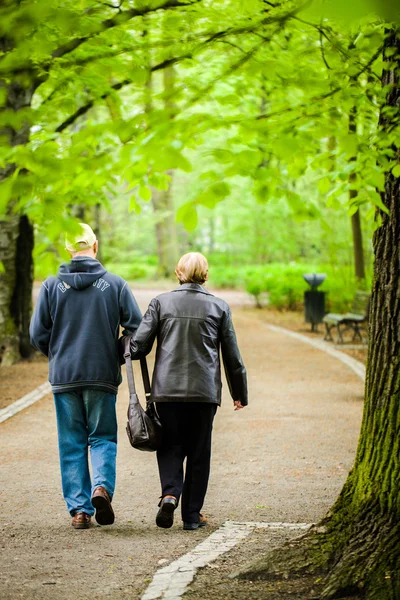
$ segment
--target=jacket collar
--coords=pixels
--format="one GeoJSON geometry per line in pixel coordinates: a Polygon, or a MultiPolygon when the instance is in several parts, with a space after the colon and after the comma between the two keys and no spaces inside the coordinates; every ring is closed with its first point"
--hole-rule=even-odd
{"type": "Polygon", "coordinates": [[[181,284],[177,289],[173,290],[174,292],[185,291],[192,291],[202,293],[209,295],[212,295],[209,291],[205,289],[202,285],[194,283],[184,283],[186,284],[181,284]]]}

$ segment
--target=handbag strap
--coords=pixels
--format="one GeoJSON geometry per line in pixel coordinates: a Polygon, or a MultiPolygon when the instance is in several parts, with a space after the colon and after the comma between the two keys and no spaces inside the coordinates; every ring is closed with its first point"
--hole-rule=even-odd
{"type": "Polygon", "coordinates": [[[136,394],[136,389],[134,380],[133,369],[132,361],[130,351],[130,338],[128,337],[125,341],[125,348],[124,357],[126,365],[126,372],[128,384],[130,395],[136,394]]]}
{"type": "Polygon", "coordinates": [[[144,357],[140,359],[143,383],[145,392],[146,400],[146,405],[148,406],[151,402],[151,388],[149,375],[146,357],[144,357]]]}
{"type": "MultiPolygon", "coordinates": [[[[126,366],[126,371],[129,390],[130,394],[136,394],[136,389],[134,380],[132,360],[130,350],[130,336],[125,341],[125,350],[124,355],[126,366]]],[[[140,361],[142,376],[146,399],[146,405],[151,404],[151,387],[146,357],[142,357],[140,361]]]]}

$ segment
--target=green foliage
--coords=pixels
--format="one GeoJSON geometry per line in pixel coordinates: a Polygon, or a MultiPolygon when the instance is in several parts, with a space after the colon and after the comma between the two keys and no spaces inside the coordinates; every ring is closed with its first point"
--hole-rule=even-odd
{"type": "MultiPolygon", "coordinates": [[[[334,266],[327,264],[320,265],[305,263],[290,264],[278,263],[272,263],[264,265],[229,267],[210,267],[210,286],[219,288],[244,289],[253,296],[257,305],[261,304],[284,310],[299,310],[303,308],[304,292],[310,288],[303,278],[303,274],[316,272],[327,274],[327,278],[318,289],[327,293],[326,300],[326,310],[330,312],[345,312],[350,310],[353,298],[360,284],[356,280],[351,266],[334,266]]],[[[366,288],[370,288],[371,278],[369,274],[366,288]]]]}
{"type": "Polygon", "coordinates": [[[107,262],[103,264],[109,271],[119,275],[120,276],[129,281],[154,277],[156,271],[155,267],[150,266],[147,264],[134,261],[133,262],[109,263],[107,262]]]}
{"type": "MultiPolygon", "coordinates": [[[[388,170],[398,177],[398,162],[392,148],[400,127],[382,133],[377,119],[388,90],[381,90],[382,48],[388,10],[375,1],[354,3],[348,17],[349,3],[287,1],[266,4],[263,0],[189,3],[179,7],[158,2],[120,4],[42,0],[33,3],[9,3],[0,8],[0,28],[8,42],[0,59],[0,170],[8,175],[0,183],[0,213],[25,213],[35,224],[41,251],[36,258],[53,270],[62,233],[76,225],[77,206],[90,216],[100,203],[111,215],[108,220],[123,234],[124,250],[129,256],[140,247],[142,255],[155,253],[154,229],[165,216],[161,207],[153,214],[154,188],[165,190],[173,177],[188,184],[175,187],[178,229],[183,250],[195,246],[228,255],[231,262],[253,263],[318,260],[327,261],[331,251],[342,265],[349,236],[332,227],[334,209],[343,212],[339,227],[359,206],[386,211],[380,196],[388,170]],[[25,100],[12,105],[9,84],[24,88],[25,100]],[[174,65],[174,85],[166,85],[163,70],[174,65]],[[212,209],[214,215],[208,217],[209,236],[204,227],[205,214],[212,209]],[[310,249],[300,238],[310,231],[310,249]],[[350,117],[355,115],[355,128],[349,132],[350,117]],[[334,240],[336,232],[340,240],[337,251],[334,240]],[[322,234],[312,226],[319,221],[322,234]]],[[[127,262],[116,254],[121,246],[104,217],[103,256],[118,264],[127,262]]],[[[298,296],[289,288],[278,293],[296,305],[298,296]]],[[[369,237],[372,225],[365,225],[369,237]]]]}
{"type": "Polygon", "coordinates": [[[230,266],[213,266],[211,261],[210,266],[209,282],[211,286],[223,289],[239,289],[243,287],[244,283],[244,269],[230,266]]]}

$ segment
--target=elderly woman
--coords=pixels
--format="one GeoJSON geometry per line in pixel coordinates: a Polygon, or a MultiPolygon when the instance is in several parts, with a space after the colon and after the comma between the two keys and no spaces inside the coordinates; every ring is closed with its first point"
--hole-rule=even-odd
{"type": "Polygon", "coordinates": [[[226,376],[235,411],[247,405],[247,388],[246,371],[240,355],[228,305],[205,289],[203,285],[208,278],[208,262],[201,253],[191,252],[181,257],[175,271],[180,284],[180,288],[160,295],[152,300],[135,335],[131,341],[131,354],[133,359],[148,354],[157,338],[157,349],[152,384],[152,394],[163,428],[163,443],[157,454],[162,491],[156,523],[159,527],[168,528],[172,526],[174,513],[181,497],[181,512],[185,530],[194,530],[207,524],[201,513],[209,480],[211,449],[211,436],[214,416],[221,401],[221,389],[220,348],[222,353],[226,376]],[[183,465],[185,458],[187,462],[185,476],[183,465]]]}

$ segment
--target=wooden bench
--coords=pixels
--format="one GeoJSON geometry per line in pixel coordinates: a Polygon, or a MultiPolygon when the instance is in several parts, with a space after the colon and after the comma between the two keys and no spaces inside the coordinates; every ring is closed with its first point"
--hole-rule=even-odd
{"type": "Polygon", "coordinates": [[[369,312],[370,294],[367,292],[356,292],[350,312],[343,314],[328,313],[323,319],[325,325],[326,331],[324,336],[324,340],[329,341],[334,341],[332,335],[332,328],[337,327],[337,336],[336,343],[344,343],[343,333],[348,330],[353,330],[353,335],[352,342],[358,338],[362,343],[364,340],[361,331],[362,329],[366,330],[369,312]]]}

